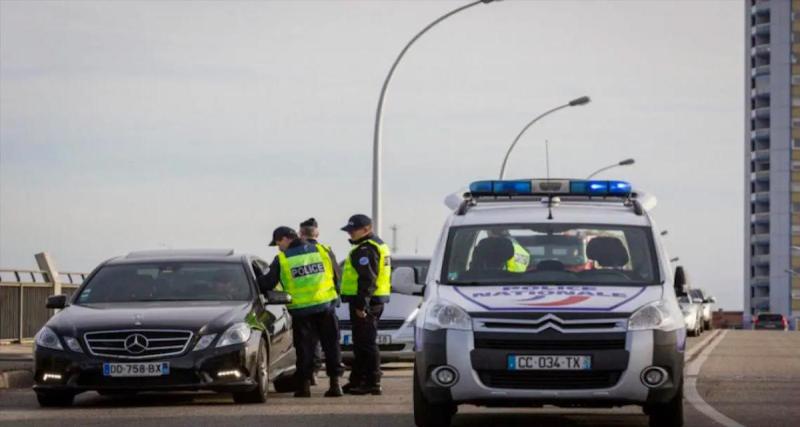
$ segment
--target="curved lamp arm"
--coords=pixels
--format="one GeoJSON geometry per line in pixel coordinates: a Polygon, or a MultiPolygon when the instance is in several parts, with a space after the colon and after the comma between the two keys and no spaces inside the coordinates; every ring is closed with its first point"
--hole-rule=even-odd
{"type": "Polygon", "coordinates": [[[507,162],[512,151],[524,133],[535,123],[539,120],[548,115],[564,108],[569,107],[588,104],[591,100],[588,96],[583,96],[567,103],[551,109],[539,115],[529,122],[519,133],[516,137],[507,151],[502,164],[499,176],[499,179],[504,179],[507,162]]]}

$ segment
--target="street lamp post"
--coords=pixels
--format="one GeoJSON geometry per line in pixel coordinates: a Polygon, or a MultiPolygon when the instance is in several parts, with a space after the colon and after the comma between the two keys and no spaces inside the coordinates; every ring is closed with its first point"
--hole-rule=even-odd
{"type": "Polygon", "coordinates": [[[381,90],[376,111],[376,115],[374,127],[373,149],[372,204],[372,215],[373,227],[377,234],[380,234],[382,218],[381,181],[382,143],[381,139],[382,133],[383,107],[385,98],[389,84],[399,63],[411,46],[424,34],[439,23],[456,14],[467,9],[482,3],[491,3],[498,0],[477,0],[457,8],[441,16],[429,24],[421,30],[413,37],[407,43],[396,58],[384,80],[381,90]]]}
{"type": "Polygon", "coordinates": [[[605,171],[616,167],[633,165],[635,162],[634,158],[629,158],[605,167],[599,169],[592,173],[593,174],[588,175],[586,179],[589,179],[598,174],[605,171]]]}
{"type": "Polygon", "coordinates": [[[499,179],[504,179],[507,162],[512,151],[524,133],[535,123],[546,116],[557,111],[565,108],[574,106],[585,105],[590,102],[590,98],[587,96],[582,96],[584,97],[577,98],[567,103],[546,111],[533,119],[522,129],[516,137],[507,151],[502,164],[499,176],[499,179]]]}

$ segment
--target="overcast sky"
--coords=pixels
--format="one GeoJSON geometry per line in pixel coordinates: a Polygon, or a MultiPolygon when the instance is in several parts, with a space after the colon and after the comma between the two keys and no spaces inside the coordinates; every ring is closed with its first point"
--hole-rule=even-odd
{"type": "MultiPolygon", "coordinates": [[[[315,216],[322,227],[322,239],[343,256],[349,244],[338,229],[352,212],[370,212],[371,144],[374,110],[382,81],[395,55],[418,29],[464,1],[79,2],[1,1],[0,6],[0,268],[32,268],[36,251],[50,251],[61,270],[87,271],[103,260],[132,250],[159,248],[231,247],[271,259],[275,251],[266,247],[272,228],[315,216]]],[[[430,253],[447,212],[441,200],[472,180],[496,177],[506,148],[526,122],[543,111],[580,95],[592,96],[592,104],[559,112],[532,128],[514,152],[507,171],[510,177],[544,176],[544,139],[550,140],[552,176],[580,177],[606,164],[633,156],[638,164],[605,175],[629,180],[660,198],[654,214],[660,226],[669,230],[666,247],[686,265],[694,283],[717,295],[722,307],[741,310],[743,274],[743,194],[744,8],[740,1],[508,1],[475,7],[448,20],[421,39],[401,64],[392,84],[385,112],[385,225],[398,224],[400,253],[430,253]]]]}

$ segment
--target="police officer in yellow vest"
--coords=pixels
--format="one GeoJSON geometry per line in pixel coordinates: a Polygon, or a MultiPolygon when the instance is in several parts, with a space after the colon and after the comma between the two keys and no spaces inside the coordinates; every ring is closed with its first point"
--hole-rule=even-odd
{"type": "Polygon", "coordinates": [[[531,257],[529,252],[511,236],[507,230],[493,230],[488,233],[490,237],[503,237],[509,239],[513,246],[514,252],[514,256],[509,259],[506,263],[505,269],[509,272],[520,273],[526,272],[530,263],[531,257]]]}
{"type": "MultiPolygon", "coordinates": [[[[300,238],[311,244],[322,244],[318,242],[319,232],[318,224],[315,218],[312,217],[304,221],[299,224],[299,234],[300,238]]],[[[324,360],[320,346],[318,342],[314,349],[314,373],[311,378],[311,385],[317,385],[317,371],[319,371],[324,360]]],[[[332,260],[334,270],[338,277],[340,277],[338,264],[330,246],[323,244],[322,245],[328,252],[332,260]]],[[[337,294],[340,294],[340,281],[336,279],[337,294]]]]}
{"type": "Polygon", "coordinates": [[[314,370],[314,351],[318,340],[321,344],[325,355],[326,371],[330,379],[330,389],[325,393],[325,397],[338,397],[344,395],[338,381],[342,373],[338,319],[334,310],[338,299],[335,284],[338,280],[335,260],[327,249],[319,244],[312,244],[299,238],[296,232],[288,227],[277,227],[273,233],[273,239],[269,246],[278,246],[280,251],[271,264],[267,274],[259,278],[259,285],[262,292],[272,290],[280,283],[285,291],[291,295],[292,301],[288,307],[293,323],[293,336],[296,355],[296,372],[297,390],[294,397],[310,397],[311,378],[314,370]]]}
{"type": "Polygon", "coordinates": [[[343,301],[348,302],[352,326],[354,362],[348,383],[343,388],[346,393],[358,395],[368,394],[381,395],[380,351],[377,342],[377,334],[378,322],[391,293],[391,254],[388,246],[378,237],[373,232],[371,219],[364,215],[353,215],[342,229],[349,234],[352,248],[344,263],[341,291],[343,301]]]}

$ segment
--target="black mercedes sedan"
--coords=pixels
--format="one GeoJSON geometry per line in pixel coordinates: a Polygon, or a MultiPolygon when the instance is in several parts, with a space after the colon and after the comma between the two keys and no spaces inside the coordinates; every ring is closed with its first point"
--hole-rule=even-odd
{"type": "Polygon", "coordinates": [[[287,293],[272,292],[265,297],[257,290],[257,278],[267,272],[268,264],[255,256],[236,254],[231,250],[166,251],[135,252],[104,262],[93,271],[71,297],[58,295],[48,298],[47,307],[61,310],[37,333],[35,340],[35,391],[41,406],[66,406],[72,404],[75,394],[93,390],[105,395],[130,394],[142,391],[205,390],[232,393],[235,401],[241,403],[265,403],[271,379],[285,379],[293,373],[295,358],[292,343],[291,320],[285,305],[291,301],[287,293]]]}

